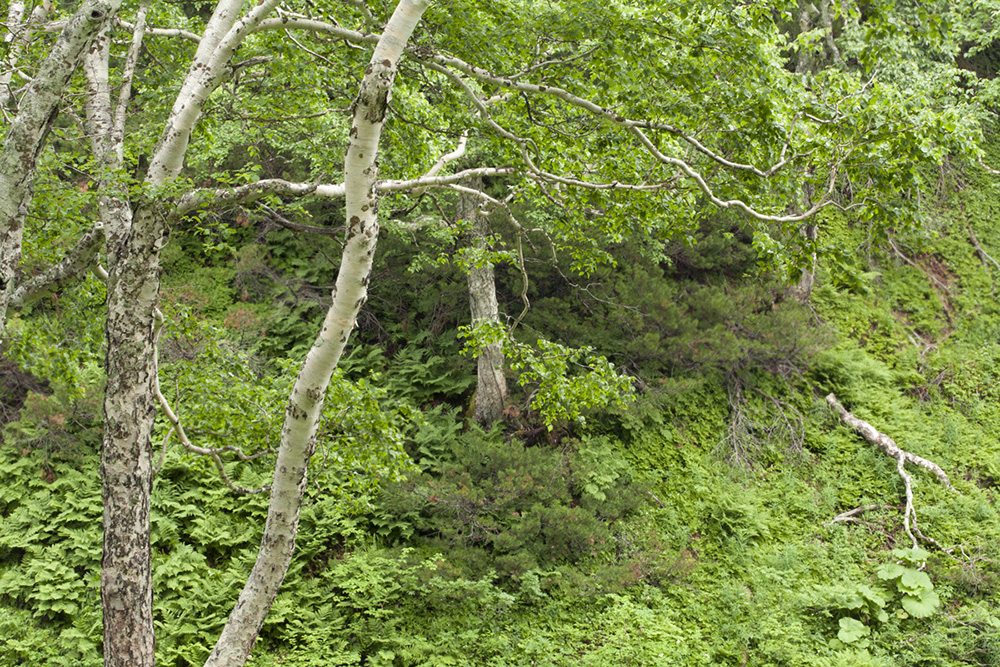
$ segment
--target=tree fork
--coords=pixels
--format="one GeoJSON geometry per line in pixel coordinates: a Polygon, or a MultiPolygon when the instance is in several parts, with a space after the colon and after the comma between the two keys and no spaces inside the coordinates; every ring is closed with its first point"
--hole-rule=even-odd
{"type": "Polygon", "coordinates": [[[0,334],[3,330],[9,301],[16,287],[16,275],[20,261],[24,221],[30,201],[31,185],[38,156],[44,144],[48,129],[58,112],[58,104],[73,73],[95,38],[117,12],[122,0],[90,0],[82,5],[67,23],[46,60],[20,101],[18,114],[6,134],[0,154],[0,334]]]}

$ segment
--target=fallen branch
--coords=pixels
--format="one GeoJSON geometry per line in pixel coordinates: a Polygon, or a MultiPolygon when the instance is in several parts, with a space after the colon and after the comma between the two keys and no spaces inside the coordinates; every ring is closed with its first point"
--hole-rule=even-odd
{"type": "Polygon", "coordinates": [[[968,227],[969,234],[974,246],[985,264],[987,260],[999,269],[1000,269],[1000,264],[989,255],[983,248],[973,231],[971,224],[969,224],[968,227]]]}
{"type": "Polygon", "coordinates": [[[835,523],[842,522],[856,522],[860,520],[856,518],[857,515],[867,511],[871,511],[879,508],[879,505],[863,505],[852,510],[846,511],[838,515],[828,522],[826,526],[831,526],[835,523]]]}
{"type": "MultiPolygon", "coordinates": [[[[830,393],[825,400],[838,415],[841,421],[858,432],[867,440],[897,461],[897,472],[904,481],[906,496],[906,506],[904,512],[904,529],[911,539],[913,547],[918,547],[916,536],[946,551],[936,541],[923,535],[918,527],[913,501],[912,480],[903,465],[908,462],[931,471],[946,488],[957,493],[945,472],[935,463],[901,449],[889,435],[881,433],[870,424],[854,416],[841,405],[835,395],[830,393]]],[[[835,521],[845,515],[840,515],[835,521]]]]}

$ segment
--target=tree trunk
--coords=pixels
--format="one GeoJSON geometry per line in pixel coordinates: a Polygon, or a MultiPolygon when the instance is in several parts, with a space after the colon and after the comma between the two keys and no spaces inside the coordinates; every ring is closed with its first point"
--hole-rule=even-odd
{"type": "Polygon", "coordinates": [[[430,0],[401,0],[382,34],[363,79],[354,108],[345,165],[346,211],[348,231],[331,305],[313,347],[309,350],[289,399],[262,542],[255,565],[205,667],[238,667],[244,664],[290,565],[307,478],[308,462],[315,448],[315,436],[330,378],[342,354],[366,295],[378,233],[378,196],[375,189],[377,149],[400,56],[430,0]]]}
{"type": "MultiPolygon", "coordinates": [[[[104,667],[151,667],[154,663],[149,511],[152,476],[150,435],[155,415],[154,380],[157,372],[154,353],[153,313],[158,295],[158,250],[156,242],[134,236],[130,209],[125,201],[116,199],[107,203],[106,220],[118,220],[108,228],[109,277],[107,282],[106,361],[105,427],[101,468],[103,486],[104,546],[101,575],[101,596],[104,615],[104,667]]],[[[149,211],[138,211],[137,216],[151,216],[149,211]]]]}
{"type": "MultiPolygon", "coordinates": [[[[113,176],[122,166],[122,139],[116,135],[108,67],[110,51],[109,34],[104,30],[89,50],[83,64],[87,80],[86,125],[96,162],[102,175],[101,187],[111,193],[99,199],[99,216],[105,231],[109,273],[107,284],[105,425],[101,463],[104,541],[101,574],[101,595],[104,618],[104,667],[153,667],[154,645],[149,514],[152,473],[150,434],[155,415],[154,384],[156,373],[152,322],[158,294],[157,266],[159,245],[155,225],[135,225],[127,191],[113,176]]],[[[150,218],[148,211],[138,211],[137,216],[150,218]]],[[[118,113],[124,116],[125,104],[119,104],[118,113]]]]}
{"type": "MultiPolygon", "coordinates": [[[[487,428],[500,419],[507,397],[507,387],[504,369],[504,360],[501,343],[497,342],[484,346],[477,360],[477,385],[474,402],[474,419],[487,428]]],[[[488,321],[499,322],[499,316],[493,263],[489,262],[476,262],[470,267],[468,281],[472,327],[488,321]]],[[[483,251],[488,248],[487,237],[489,233],[488,220],[480,212],[481,201],[473,195],[461,192],[458,204],[458,218],[471,222],[469,240],[473,248],[483,251]]],[[[480,176],[467,183],[473,189],[482,190],[483,184],[480,176]]]]}
{"type": "MultiPolygon", "coordinates": [[[[800,302],[805,303],[809,301],[815,280],[815,274],[817,266],[817,255],[814,251],[811,255],[809,267],[803,269],[798,283],[795,289],[795,296],[800,302]]],[[[813,243],[817,240],[818,232],[817,224],[807,223],[800,228],[800,232],[804,238],[813,243]]]]}
{"type": "Polygon", "coordinates": [[[14,0],[9,7],[6,26],[8,33],[4,40],[7,52],[0,76],[0,107],[6,108],[13,96],[12,82],[21,54],[31,39],[31,28],[42,21],[51,8],[52,0],[45,0],[36,6],[26,20],[22,20],[25,9],[25,4],[23,0],[14,0]]]}
{"type": "Polygon", "coordinates": [[[38,156],[43,146],[47,132],[58,110],[57,106],[72,75],[92,41],[118,10],[121,0],[87,0],[68,22],[41,68],[21,99],[18,113],[7,133],[0,156],[0,334],[5,323],[9,300],[16,287],[16,274],[20,262],[24,220],[31,197],[31,186],[38,156]]]}

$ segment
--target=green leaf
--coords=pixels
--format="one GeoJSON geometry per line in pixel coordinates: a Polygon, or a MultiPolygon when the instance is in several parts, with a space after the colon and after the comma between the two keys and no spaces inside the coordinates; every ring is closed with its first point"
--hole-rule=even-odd
{"type": "Polygon", "coordinates": [[[912,547],[914,548],[898,549],[894,549],[892,552],[894,556],[912,565],[918,565],[926,561],[930,556],[930,552],[918,547],[912,547]]]}
{"type": "Polygon", "coordinates": [[[932,590],[926,590],[921,592],[919,596],[909,595],[904,595],[901,601],[902,606],[912,617],[923,618],[929,616],[940,606],[940,599],[936,592],[932,590]]]}
{"type": "Polygon", "coordinates": [[[933,589],[933,585],[928,575],[921,571],[910,569],[906,569],[899,580],[898,585],[902,593],[919,594],[923,591],[929,591],[933,589]]]}
{"type": "Polygon", "coordinates": [[[903,566],[897,563],[888,563],[879,567],[877,571],[877,576],[883,580],[890,580],[902,576],[906,570],[903,566]]]}
{"type": "Polygon", "coordinates": [[[838,638],[845,643],[852,643],[857,641],[870,633],[870,629],[858,620],[846,617],[840,619],[839,623],[840,627],[838,634],[838,638]]]}
{"type": "Polygon", "coordinates": [[[857,593],[870,603],[880,608],[884,607],[886,603],[885,598],[879,593],[865,585],[859,585],[857,588],[857,593]]]}

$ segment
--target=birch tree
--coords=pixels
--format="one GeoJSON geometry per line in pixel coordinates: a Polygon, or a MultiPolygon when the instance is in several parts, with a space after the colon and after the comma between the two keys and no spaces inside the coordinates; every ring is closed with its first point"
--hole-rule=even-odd
{"type": "MultiPolygon", "coordinates": [[[[244,664],[291,561],[309,463],[327,388],[365,301],[380,227],[379,202],[385,194],[443,192],[462,199],[464,211],[504,210],[524,234],[536,233],[574,253],[578,270],[585,272],[602,254],[600,245],[633,233],[662,237],[683,232],[705,207],[737,212],[757,231],[761,252],[779,253],[782,234],[830,207],[854,205],[843,193],[853,188],[858,206],[869,206],[858,183],[868,179],[889,193],[903,161],[920,158],[918,147],[936,132],[933,115],[884,103],[893,91],[848,75],[819,92],[797,84],[780,53],[783,42],[768,12],[737,4],[726,14],[696,5],[692,19],[667,3],[622,1],[584,7],[569,3],[499,3],[486,7],[454,0],[432,8],[430,0],[401,0],[384,22],[362,1],[323,10],[351,20],[283,10],[272,0],[245,7],[243,0],[220,0],[200,32],[148,22],[156,6],[142,3],[127,23],[127,57],[111,68],[115,0],[88,0],[66,24],[49,58],[20,97],[0,158],[0,324],[8,307],[61,287],[95,262],[103,245],[106,267],[107,381],[102,466],[105,538],[101,577],[106,666],[154,664],[149,534],[153,418],[159,408],[189,450],[219,459],[224,450],[193,446],[159,388],[156,344],[159,327],[160,256],[169,224],[210,207],[315,198],[342,200],[347,231],[331,304],[288,399],[261,546],[255,566],[208,661],[213,666],[244,664]],[[368,58],[344,130],[345,157],[315,154],[317,178],[308,182],[274,178],[191,187],[183,168],[207,104],[221,96],[240,105],[236,81],[243,72],[275,61],[274,50],[295,69],[333,66],[334,44],[347,62],[368,58]],[[18,275],[24,219],[30,205],[31,178],[47,130],[74,70],[85,56],[85,127],[100,188],[96,224],[52,269],[30,280],[18,275]],[[139,185],[126,177],[129,111],[144,39],[184,40],[197,43],[139,185]],[[428,163],[464,132],[476,135],[495,163],[443,174],[428,163]],[[510,199],[558,211],[546,226],[523,226],[510,213],[510,199]],[[787,214],[786,199],[809,184],[816,191],[809,207],[787,214]],[[512,199],[491,198],[473,180],[486,177],[502,180],[512,199]],[[411,109],[420,109],[433,124],[404,122],[411,109]],[[674,52],[661,49],[665,34],[677,41],[674,52]],[[322,177],[331,163],[339,169],[339,178],[322,177]],[[392,168],[392,178],[380,178],[379,164],[392,168]],[[504,21],[518,16],[520,33],[504,21]]],[[[495,318],[494,305],[472,318],[495,318]]]]}

